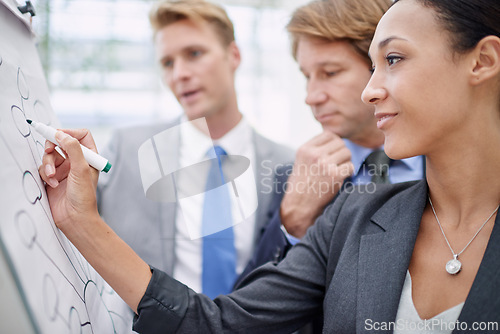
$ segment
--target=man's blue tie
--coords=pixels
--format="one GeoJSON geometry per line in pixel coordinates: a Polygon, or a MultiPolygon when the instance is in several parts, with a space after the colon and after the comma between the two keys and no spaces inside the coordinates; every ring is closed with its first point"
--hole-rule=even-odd
{"type": "Polygon", "coordinates": [[[222,168],[221,155],[226,155],[226,152],[219,146],[214,146],[215,153],[217,158],[213,155],[213,150],[208,151],[211,163],[207,178],[206,190],[203,209],[202,224],[203,245],[202,256],[202,292],[213,299],[220,294],[226,294],[230,292],[236,278],[236,252],[234,244],[234,234],[232,226],[231,203],[230,196],[224,178],[222,168]]]}

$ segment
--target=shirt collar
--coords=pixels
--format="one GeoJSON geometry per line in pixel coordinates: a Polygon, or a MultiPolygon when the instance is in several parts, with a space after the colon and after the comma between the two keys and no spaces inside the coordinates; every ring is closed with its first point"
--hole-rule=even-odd
{"type": "Polygon", "coordinates": [[[206,135],[193,125],[192,122],[188,121],[184,116],[181,120],[180,134],[181,136],[181,152],[182,156],[186,159],[186,163],[195,163],[207,159],[206,153],[209,149],[213,145],[210,137],[206,135]]]}
{"type": "Polygon", "coordinates": [[[238,123],[238,124],[222,137],[214,141],[214,145],[219,145],[225,150],[228,155],[241,155],[247,148],[250,143],[252,143],[252,131],[250,126],[244,116],[238,123]]]}
{"type": "Polygon", "coordinates": [[[252,141],[252,132],[249,124],[244,116],[238,123],[238,124],[222,137],[212,141],[212,139],[193,125],[192,123],[188,121],[185,115],[181,118],[181,125],[182,123],[181,132],[182,153],[191,157],[195,161],[207,160],[207,151],[216,144],[222,147],[228,155],[238,155],[245,151],[252,141]]]}

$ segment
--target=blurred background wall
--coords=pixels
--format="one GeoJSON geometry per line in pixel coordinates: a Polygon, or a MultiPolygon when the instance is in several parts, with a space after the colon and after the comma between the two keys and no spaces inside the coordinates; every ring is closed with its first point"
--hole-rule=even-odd
{"type": "MultiPolygon", "coordinates": [[[[32,19],[40,55],[51,93],[52,105],[61,122],[63,127],[84,127],[92,129],[99,148],[106,144],[113,127],[172,119],[178,116],[181,110],[175,98],[161,82],[158,68],[154,58],[152,38],[147,15],[153,0],[31,0],[38,14],[32,19]]],[[[290,53],[290,42],[285,27],[294,9],[309,0],[212,0],[224,7],[235,25],[236,39],[242,53],[242,63],[237,73],[236,82],[240,109],[259,132],[274,140],[295,148],[320,131],[320,127],[314,120],[308,107],[305,103],[305,81],[290,53]]]]}

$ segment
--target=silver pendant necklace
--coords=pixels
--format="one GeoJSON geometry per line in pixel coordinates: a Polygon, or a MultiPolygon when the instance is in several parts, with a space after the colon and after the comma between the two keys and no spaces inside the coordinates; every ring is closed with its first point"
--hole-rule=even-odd
{"type": "Polygon", "coordinates": [[[499,209],[500,205],[496,207],[496,208],[493,212],[484,222],[471,239],[466,245],[459,253],[455,253],[450,244],[441,225],[429,194],[428,198],[434,215],[439,227],[450,250],[452,252],[453,258],[447,262],[445,267],[447,272],[452,275],[458,274],[462,267],[462,263],[458,260],[458,256],[462,254],[465,250],[472,242],[483,228],[486,224],[499,209]]]}

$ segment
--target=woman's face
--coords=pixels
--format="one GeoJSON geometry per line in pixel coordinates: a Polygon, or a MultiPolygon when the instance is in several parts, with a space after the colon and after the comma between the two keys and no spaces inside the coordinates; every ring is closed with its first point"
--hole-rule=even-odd
{"type": "Polygon", "coordinates": [[[467,57],[454,55],[449,45],[449,33],[443,29],[437,20],[433,9],[424,7],[414,0],[404,0],[391,7],[381,20],[376,30],[370,49],[370,54],[373,64],[374,72],[362,96],[363,102],[375,105],[375,115],[378,121],[377,126],[385,133],[385,149],[390,158],[399,159],[428,153],[463,137],[464,124],[467,120],[470,109],[469,101],[470,89],[466,76],[467,66],[463,66],[467,57]]]}

